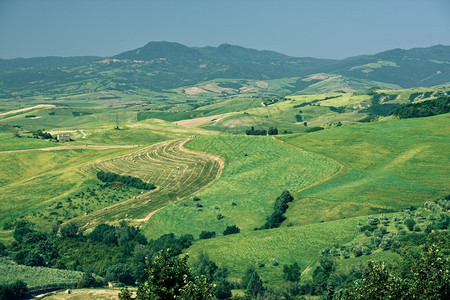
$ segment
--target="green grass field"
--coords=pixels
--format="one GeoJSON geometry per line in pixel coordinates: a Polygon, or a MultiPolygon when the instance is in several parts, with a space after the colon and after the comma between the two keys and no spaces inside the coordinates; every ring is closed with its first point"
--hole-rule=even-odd
{"type": "Polygon", "coordinates": [[[77,219],[77,222],[88,223],[92,226],[98,223],[117,222],[121,220],[125,220],[141,222],[146,220],[151,213],[183,198],[204,187],[217,178],[220,174],[223,163],[219,158],[213,156],[185,150],[183,146],[187,139],[181,139],[156,144],[126,155],[112,158],[84,167],[89,173],[94,174],[101,170],[139,178],[146,182],[154,184],[158,189],[144,192],[126,201],[77,219]]]}
{"type": "Polygon", "coordinates": [[[177,234],[190,233],[196,236],[203,230],[216,231],[220,235],[227,225],[235,224],[243,230],[248,231],[263,225],[267,216],[271,213],[273,204],[284,189],[294,192],[333,175],[339,170],[339,166],[332,161],[321,156],[300,150],[291,146],[285,145],[269,137],[245,136],[231,136],[224,135],[199,137],[188,142],[185,146],[192,150],[211,153],[222,157],[225,161],[225,167],[219,180],[195,195],[201,198],[200,204],[204,207],[199,208],[191,198],[186,199],[157,212],[144,228],[144,232],[151,237],[157,237],[163,234],[173,232],[177,234]],[[220,220],[216,219],[218,214],[222,214],[224,218],[220,220]]]}
{"type": "MultiPolygon", "coordinates": [[[[0,159],[2,166],[0,173],[0,200],[2,204],[0,210],[0,224],[11,222],[16,218],[24,217],[48,231],[58,221],[66,221],[71,218],[102,208],[137,195],[135,191],[115,191],[116,195],[112,195],[113,191],[98,190],[99,181],[95,179],[95,174],[84,172],[83,167],[99,161],[136,151],[138,147],[176,138],[183,138],[204,132],[198,129],[184,128],[159,120],[147,120],[142,122],[122,125],[120,130],[114,130],[112,123],[92,123],[86,124],[79,130],[69,128],[70,134],[76,141],[58,143],[29,138],[14,138],[12,133],[1,133],[0,137],[4,143],[1,144],[0,159]],[[105,201],[94,200],[96,196],[89,197],[80,195],[91,191],[96,188],[101,195],[96,195],[105,201]],[[54,147],[46,151],[33,149],[50,147],[54,147]],[[68,197],[72,203],[68,206],[68,197]]],[[[3,240],[8,240],[7,235],[3,240]]]]}
{"type": "Polygon", "coordinates": [[[62,270],[42,267],[31,267],[18,265],[3,258],[0,258],[0,282],[3,283],[15,282],[17,280],[21,280],[25,282],[30,290],[37,290],[49,288],[68,287],[74,287],[81,278],[82,276],[82,272],[66,270],[62,270]]]}
{"type": "Polygon", "coordinates": [[[186,251],[193,260],[203,251],[209,255],[211,259],[223,267],[228,267],[231,278],[241,278],[248,266],[253,265],[264,281],[269,281],[272,285],[283,281],[282,277],[284,264],[298,263],[302,271],[315,264],[320,250],[351,241],[355,236],[357,223],[364,218],[354,218],[350,219],[301,226],[289,227],[258,231],[252,231],[205,240],[198,241],[186,251]]]}
{"type": "Polygon", "coordinates": [[[412,205],[418,206],[427,200],[437,199],[448,193],[450,186],[448,180],[450,173],[447,167],[450,162],[447,154],[450,150],[449,127],[449,114],[434,117],[402,120],[394,120],[369,124],[356,124],[303,135],[279,137],[287,142],[309,151],[319,153],[342,163],[345,167],[345,173],[329,181],[305,190],[298,194],[299,201],[293,203],[287,213],[288,220],[294,224],[306,224],[323,220],[329,220],[386,211],[397,211],[412,205]]]}

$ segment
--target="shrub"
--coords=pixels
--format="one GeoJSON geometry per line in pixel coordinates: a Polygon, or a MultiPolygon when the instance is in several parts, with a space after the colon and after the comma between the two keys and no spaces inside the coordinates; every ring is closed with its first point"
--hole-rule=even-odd
{"type": "Polygon", "coordinates": [[[306,128],[305,132],[313,132],[323,130],[325,129],[322,127],[312,127],[307,129],[306,128]]]}
{"type": "Polygon", "coordinates": [[[207,239],[214,238],[216,236],[216,232],[204,231],[202,231],[199,236],[199,239],[207,239]]]}
{"type": "Polygon", "coordinates": [[[23,297],[28,293],[28,289],[26,283],[20,280],[15,281],[17,282],[6,284],[0,284],[0,299],[19,299],[23,297]]]}
{"type": "Polygon", "coordinates": [[[233,234],[240,233],[240,229],[235,225],[230,225],[232,226],[227,226],[223,233],[224,236],[227,235],[233,234]]]}
{"type": "Polygon", "coordinates": [[[284,265],[283,268],[283,277],[286,281],[295,282],[299,282],[301,274],[301,271],[299,266],[296,261],[295,263],[288,265],[284,265]]]}
{"type": "Polygon", "coordinates": [[[407,227],[409,231],[413,231],[414,229],[414,225],[416,225],[416,223],[412,218],[408,218],[404,220],[404,225],[407,227]]]}
{"type": "Polygon", "coordinates": [[[79,228],[78,227],[74,222],[71,222],[61,226],[60,231],[61,236],[64,238],[76,238],[78,235],[79,228]]]}

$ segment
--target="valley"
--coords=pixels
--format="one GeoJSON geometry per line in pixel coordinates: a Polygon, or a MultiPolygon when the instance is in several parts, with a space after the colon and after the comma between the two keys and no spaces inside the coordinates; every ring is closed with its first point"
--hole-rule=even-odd
{"type": "MultiPolygon", "coordinates": [[[[448,251],[450,137],[450,92],[448,63],[435,63],[430,52],[442,52],[441,60],[448,56],[448,46],[437,46],[432,49],[394,50],[376,55],[337,60],[321,60],[291,57],[227,45],[199,48],[167,43],[151,43],[143,47],[108,58],[88,57],[11,60],[0,60],[0,147],[0,271],[0,283],[23,280],[33,292],[50,288],[97,287],[98,293],[116,297],[117,290],[106,292],[100,288],[108,282],[121,286],[136,286],[144,281],[146,257],[155,261],[168,247],[173,250],[172,260],[189,256],[189,266],[194,272],[210,259],[225,279],[209,278],[225,286],[236,296],[243,295],[247,288],[243,282],[250,267],[255,269],[268,291],[315,297],[326,295],[328,285],[343,291],[354,283],[342,280],[363,275],[357,269],[372,260],[395,264],[402,262],[408,249],[419,250],[433,241],[448,251]],[[284,269],[295,264],[301,274],[297,280],[287,280],[284,269]],[[412,80],[406,74],[417,69],[410,60],[420,56],[424,67],[412,80]],[[279,200],[287,190],[294,199],[281,205],[279,200]],[[26,75],[15,63],[30,67],[26,75]],[[325,273],[327,260],[333,266],[325,273]],[[265,69],[261,63],[271,61],[265,69]]],[[[76,293],[95,293],[79,289],[76,293]]]]}

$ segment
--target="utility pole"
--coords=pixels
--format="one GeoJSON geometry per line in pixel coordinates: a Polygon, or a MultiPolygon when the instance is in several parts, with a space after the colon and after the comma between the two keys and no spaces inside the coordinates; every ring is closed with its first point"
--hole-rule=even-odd
{"type": "Polygon", "coordinates": [[[117,113],[116,115],[116,124],[115,129],[119,129],[118,115],[117,113]]]}

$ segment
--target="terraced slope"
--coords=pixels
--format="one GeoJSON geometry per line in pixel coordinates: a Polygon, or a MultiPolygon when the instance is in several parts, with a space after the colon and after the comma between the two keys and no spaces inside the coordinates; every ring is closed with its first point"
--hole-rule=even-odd
{"type": "Polygon", "coordinates": [[[226,163],[222,176],[212,185],[196,194],[201,200],[197,201],[187,198],[175,204],[158,211],[142,229],[147,236],[156,237],[167,233],[199,235],[203,230],[214,231],[220,236],[227,225],[236,225],[243,231],[251,231],[255,228],[263,225],[267,217],[273,210],[274,200],[286,189],[293,193],[300,189],[304,188],[331,177],[337,173],[341,167],[332,160],[316,154],[303,151],[290,145],[281,143],[267,136],[219,135],[221,136],[202,136],[190,141],[186,146],[196,151],[206,151],[224,158],[226,163]]]}
{"type": "Polygon", "coordinates": [[[102,222],[109,223],[124,220],[139,222],[147,221],[154,212],[195,192],[206,186],[220,176],[223,165],[222,159],[211,155],[186,150],[182,145],[190,139],[177,139],[156,144],[142,149],[133,153],[101,161],[85,167],[86,171],[95,173],[100,170],[112,172],[122,175],[127,175],[139,178],[146,182],[153,183],[158,189],[146,192],[138,196],[95,212],[86,216],[80,217],[76,221],[82,224],[89,224],[89,227],[102,222]]]}

